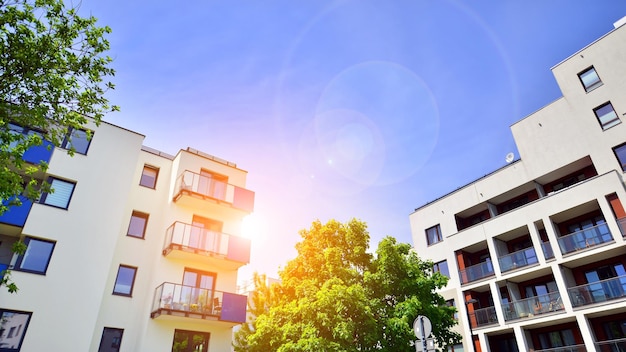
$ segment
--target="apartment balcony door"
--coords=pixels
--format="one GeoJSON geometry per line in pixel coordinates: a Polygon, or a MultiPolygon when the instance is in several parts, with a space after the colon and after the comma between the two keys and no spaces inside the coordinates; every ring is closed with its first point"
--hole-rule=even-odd
{"type": "Polygon", "coordinates": [[[183,279],[183,291],[181,296],[188,305],[196,304],[205,305],[211,302],[212,296],[214,292],[214,287],[216,279],[216,274],[214,273],[185,268],[183,279]]]}
{"type": "Polygon", "coordinates": [[[223,223],[219,221],[194,215],[192,221],[192,227],[189,244],[190,247],[202,249],[210,252],[219,253],[222,229],[223,223]]]}
{"type": "Polygon", "coordinates": [[[585,273],[586,280],[590,284],[589,287],[590,294],[593,302],[602,302],[614,298],[623,297],[626,291],[626,271],[622,263],[613,265],[603,266],[585,273]]]}
{"type": "Polygon", "coordinates": [[[223,175],[216,174],[206,170],[201,170],[198,189],[198,193],[212,197],[217,199],[224,200],[226,195],[226,188],[228,181],[228,177],[223,175]]]}

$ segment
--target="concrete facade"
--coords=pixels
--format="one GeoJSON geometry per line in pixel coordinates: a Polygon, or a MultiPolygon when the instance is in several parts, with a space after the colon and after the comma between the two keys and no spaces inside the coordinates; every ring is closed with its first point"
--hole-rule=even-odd
{"type": "Polygon", "coordinates": [[[435,269],[448,273],[449,283],[440,293],[459,310],[459,332],[464,336],[463,351],[617,351],[626,349],[626,240],[626,214],[624,210],[626,169],[626,26],[616,24],[615,29],[551,69],[564,96],[511,126],[521,158],[482,178],[416,209],[410,216],[413,241],[419,255],[436,263],[435,269]]]}
{"type": "Polygon", "coordinates": [[[232,163],[190,148],[180,151],[174,156],[142,146],[143,135],[106,123],[88,126],[94,133],[86,151],[70,157],[62,148],[52,148],[47,173],[39,176],[42,180],[51,177],[63,181],[52,195],[64,197],[62,185],[72,185],[67,195],[67,205],[53,205],[49,195],[34,204],[25,204],[0,216],[0,264],[12,267],[12,278],[20,288],[16,295],[0,290],[0,313],[6,318],[0,327],[0,348],[15,351],[231,351],[232,327],[246,320],[246,296],[236,293],[238,268],[250,262],[250,240],[239,236],[242,219],[253,210],[254,193],[245,188],[247,172],[232,163]],[[18,238],[30,245],[24,256],[11,255],[10,247],[18,238]],[[15,325],[15,321],[26,321],[20,334],[4,332],[4,325],[15,325]],[[15,220],[20,210],[24,219],[15,220]]]}

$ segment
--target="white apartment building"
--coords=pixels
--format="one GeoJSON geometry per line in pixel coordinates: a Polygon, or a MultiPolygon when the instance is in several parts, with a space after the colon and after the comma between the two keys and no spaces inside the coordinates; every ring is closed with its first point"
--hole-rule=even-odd
{"type": "MultiPolygon", "coordinates": [[[[93,138],[88,140],[84,131],[74,131],[60,147],[77,149],[72,158],[61,148],[32,147],[23,157],[27,162],[50,161],[47,173],[38,177],[49,181],[54,189],[54,193],[44,194],[36,204],[26,200],[22,206],[12,208],[0,217],[0,270],[8,266],[12,268],[12,278],[20,288],[17,294],[9,294],[4,286],[0,292],[0,351],[204,351],[231,351],[232,327],[246,321],[246,296],[236,293],[238,268],[248,263],[250,256],[250,240],[239,236],[242,218],[253,211],[254,193],[245,188],[247,172],[238,168],[235,164],[189,148],[173,156],[142,146],[143,135],[107,123],[87,126],[93,131],[93,138]],[[29,248],[23,256],[12,255],[10,246],[18,239],[23,239],[29,248]]],[[[16,133],[30,133],[25,127],[11,126],[16,133]]]]}
{"type": "Polygon", "coordinates": [[[418,208],[410,216],[414,246],[421,257],[435,262],[435,268],[450,277],[449,284],[440,293],[458,308],[459,331],[463,336],[463,351],[626,351],[626,189],[626,28],[623,21],[615,24],[615,29],[551,69],[562,92],[562,97],[511,126],[521,158],[469,184],[418,208]]]}

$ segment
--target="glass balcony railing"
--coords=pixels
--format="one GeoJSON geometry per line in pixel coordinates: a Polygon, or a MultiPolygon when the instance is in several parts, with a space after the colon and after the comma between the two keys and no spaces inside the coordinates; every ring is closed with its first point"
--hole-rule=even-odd
{"type": "Polygon", "coordinates": [[[592,227],[559,237],[558,242],[562,254],[566,254],[582,250],[602,244],[614,240],[605,222],[592,227]]]}
{"type": "Polygon", "coordinates": [[[494,271],[493,266],[490,260],[471,266],[459,271],[460,278],[462,284],[464,284],[482,279],[494,275],[494,271]]]}
{"type": "Polygon", "coordinates": [[[626,276],[621,276],[574,287],[568,288],[568,293],[572,302],[572,307],[578,307],[586,305],[619,299],[626,298],[626,276]]]}
{"type": "Polygon", "coordinates": [[[544,295],[536,296],[521,300],[510,302],[502,305],[506,321],[525,318],[529,318],[546,313],[562,311],[565,309],[561,299],[560,293],[555,292],[544,295]]]}
{"type": "Polygon", "coordinates": [[[184,171],[177,179],[176,184],[175,201],[185,194],[192,195],[197,197],[217,200],[217,201],[231,204],[235,208],[243,210],[248,212],[252,212],[254,207],[254,192],[237,186],[220,181],[189,171],[184,171]]]}
{"type": "Polygon", "coordinates": [[[616,339],[604,341],[600,341],[595,343],[596,350],[599,352],[622,352],[626,351],[626,338],[622,338],[620,339],[616,339]]]}
{"type": "Polygon", "coordinates": [[[617,222],[620,229],[621,233],[623,237],[626,237],[626,218],[620,218],[622,219],[618,219],[617,222]]]}
{"type": "Polygon", "coordinates": [[[569,345],[571,346],[556,347],[558,348],[543,349],[535,350],[535,352],[586,352],[587,350],[585,346],[586,345],[569,345]]]}
{"type": "Polygon", "coordinates": [[[552,248],[549,241],[546,241],[541,244],[544,255],[546,259],[550,259],[554,258],[554,254],[552,248]]]}
{"type": "Polygon", "coordinates": [[[192,251],[196,253],[201,254],[216,256],[246,264],[249,263],[251,242],[249,239],[209,230],[199,227],[179,222],[176,222],[167,229],[165,239],[164,249],[163,253],[167,255],[171,250],[176,249],[186,251],[192,251]]]}
{"type": "Polygon", "coordinates": [[[246,322],[247,296],[237,294],[165,282],[156,288],[151,311],[151,317],[156,318],[161,315],[169,315],[214,320],[216,320],[238,323],[246,322]]]}
{"type": "Polygon", "coordinates": [[[498,258],[500,266],[501,271],[504,272],[527,266],[529,265],[538,263],[537,255],[533,247],[524,249],[502,256],[498,258]]]}
{"type": "Polygon", "coordinates": [[[469,313],[470,321],[473,328],[478,328],[484,326],[496,324],[498,323],[497,316],[495,311],[495,307],[491,306],[491,307],[482,308],[474,310],[473,312],[469,313]]]}
{"type": "MultiPolygon", "coordinates": [[[[7,211],[0,215],[0,223],[2,223],[20,227],[24,226],[27,219],[30,211],[32,207],[33,202],[24,196],[18,196],[22,204],[18,206],[17,205],[9,206],[7,211]]],[[[7,201],[2,201],[6,205],[10,203],[7,201]]]]}

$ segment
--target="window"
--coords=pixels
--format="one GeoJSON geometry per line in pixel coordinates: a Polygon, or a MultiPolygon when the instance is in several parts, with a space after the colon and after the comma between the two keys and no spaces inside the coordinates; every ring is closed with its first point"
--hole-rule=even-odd
{"type": "Polygon", "coordinates": [[[0,351],[20,351],[21,347],[32,313],[28,312],[16,311],[0,309],[0,351]]]}
{"type": "Polygon", "coordinates": [[[98,352],[119,352],[123,333],[123,329],[105,327],[102,336],[98,352]]]}
{"type": "Polygon", "coordinates": [[[626,172],[626,143],[623,144],[614,148],[613,149],[614,152],[622,169],[622,170],[626,172]]]}
{"type": "Polygon", "coordinates": [[[614,109],[611,103],[608,102],[594,109],[594,112],[602,127],[604,131],[605,130],[618,124],[621,122],[614,109]]]}
{"type": "Polygon", "coordinates": [[[113,294],[128,296],[131,296],[134,284],[137,269],[138,268],[124,265],[120,265],[118,271],[113,292],[113,294]]]}
{"type": "Polygon", "coordinates": [[[127,233],[128,236],[139,238],[145,238],[145,232],[149,216],[149,214],[144,213],[136,211],[133,211],[131,217],[129,227],[127,233]]]}
{"type": "Polygon", "coordinates": [[[447,261],[445,260],[440,262],[434,263],[433,268],[433,272],[439,272],[443,275],[449,278],[450,278],[450,276],[447,261]]]}
{"type": "Polygon", "coordinates": [[[140,181],[140,185],[150,188],[154,189],[156,185],[158,174],[159,169],[157,168],[146,165],[144,165],[140,181]]]}
{"type": "Polygon", "coordinates": [[[437,225],[430,228],[426,229],[426,234],[428,246],[442,241],[442,236],[439,223],[437,225]]]}
{"type": "Polygon", "coordinates": [[[27,248],[24,254],[19,256],[15,266],[17,270],[40,274],[45,274],[47,270],[55,244],[55,242],[26,237],[24,242],[27,248]]]}
{"type": "Polygon", "coordinates": [[[52,192],[50,193],[44,193],[41,198],[40,203],[60,208],[67,209],[75,186],[75,183],[51,177],[47,180],[50,184],[52,192]]]}
{"type": "Polygon", "coordinates": [[[67,149],[82,154],[87,154],[87,151],[90,145],[91,139],[93,132],[88,132],[84,130],[78,129],[73,129],[71,127],[61,144],[61,148],[67,149]]]}
{"type": "Polygon", "coordinates": [[[455,300],[453,299],[449,299],[451,300],[446,300],[446,306],[449,307],[453,307],[455,309],[454,316],[454,320],[457,320],[458,322],[458,310],[456,309],[455,300]]]}
{"type": "Polygon", "coordinates": [[[578,76],[587,93],[594,89],[602,85],[603,84],[595,70],[593,66],[578,74],[578,76]]]}
{"type": "Polygon", "coordinates": [[[208,352],[209,341],[210,337],[210,333],[204,332],[182,330],[176,329],[174,334],[174,338],[172,348],[172,352],[208,352]]]}

